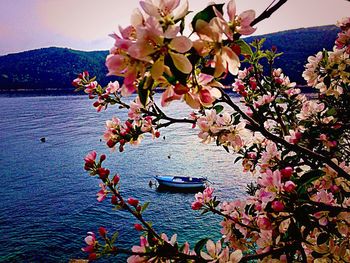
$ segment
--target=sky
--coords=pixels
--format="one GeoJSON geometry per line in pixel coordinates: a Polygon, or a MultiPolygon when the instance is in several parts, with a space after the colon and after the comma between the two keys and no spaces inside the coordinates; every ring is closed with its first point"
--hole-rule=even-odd
{"type": "MultiPolygon", "coordinates": [[[[129,25],[131,12],[139,6],[139,0],[0,0],[0,55],[51,46],[66,47],[81,50],[108,50],[113,44],[113,40],[107,35],[113,32],[118,32],[118,25],[125,27],[129,25]]],[[[297,28],[333,24],[339,19],[350,15],[350,2],[345,0],[289,0],[283,6],[268,19],[258,24],[255,35],[258,35],[297,28]]],[[[254,9],[258,15],[274,0],[236,0],[237,9],[238,13],[248,9],[254,9]]],[[[209,1],[203,0],[189,0],[190,10],[199,11],[206,7],[209,1]]],[[[224,3],[228,1],[212,1],[216,3],[224,3]]],[[[192,22],[187,19],[186,24],[192,22]]]]}

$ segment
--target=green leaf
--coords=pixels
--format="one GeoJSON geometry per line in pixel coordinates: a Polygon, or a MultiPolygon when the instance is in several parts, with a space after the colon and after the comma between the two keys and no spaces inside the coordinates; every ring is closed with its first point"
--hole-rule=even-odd
{"type": "Polygon", "coordinates": [[[307,186],[311,183],[319,178],[324,175],[324,172],[321,170],[312,170],[310,171],[305,173],[297,182],[298,187],[297,190],[298,193],[305,193],[306,189],[307,186]]]}
{"type": "Polygon", "coordinates": [[[148,98],[150,94],[150,89],[146,86],[145,88],[145,84],[146,80],[145,79],[143,80],[139,83],[138,89],[138,93],[140,100],[140,101],[144,107],[145,106],[147,105],[148,98]]]}
{"type": "Polygon", "coordinates": [[[193,29],[195,32],[195,27],[198,20],[203,20],[209,23],[212,18],[216,17],[213,7],[215,7],[222,15],[223,13],[223,8],[224,4],[215,4],[207,6],[205,9],[204,9],[195,15],[191,23],[193,29]]]}
{"type": "Polygon", "coordinates": [[[149,206],[150,202],[145,202],[142,207],[141,209],[141,213],[143,213],[147,208],[149,206]]]}
{"type": "Polygon", "coordinates": [[[216,113],[217,114],[221,113],[223,111],[224,107],[221,105],[215,105],[213,108],[215,109],[216,113]]]}
{"type": "Polygon", "coordinates": [[[225,145],[223,145],[223,147],[226,151],[226,152],[230,153],[229,148],[225,145]]]}
{"type": "Polygon", "coordinates": [[[194,248],[195,253],[198,255],[200,255],[200,252],[208,240],[208,238],[204,238],[202,239],[196,243],[195,247],[194,248]]]}
{"type": "Polygon", "coordinates": [[[189,75],[190,74],[186,74],[177,69],[172,60],[170,56],[171,55],[167,55],[166,57],[165,55],[165,65],[166,65],[170,68],[172,73],[173,73],[175,80],[179,81],[182,85],[187,85],[187,79],[189,75]]]}
{"type": "Polygon", "coordinates": [[[112,236],[111,241],[110,239],[112,245],[113,244],[114,244],[119,235],[120,234],[116,231],[112,236]]]}
{"type": "Polygon", "coordinates": [[[236,44],[240,46],[241,52],[243,55],[247,55],[251,56],[253,53],[252,49],[251,48],[243,39],[240,39],[236,41],[236,44]]]}

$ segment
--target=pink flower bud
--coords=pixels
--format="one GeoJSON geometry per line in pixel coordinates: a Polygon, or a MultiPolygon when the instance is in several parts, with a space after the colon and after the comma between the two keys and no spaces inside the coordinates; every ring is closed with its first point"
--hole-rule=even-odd
{"type": "Polygon", "coordinates": [[[284,186],[284,190],[287,192],[293,192],[296,188],[296,187],[295,183],[291,181],[287,181],[284,186]]]}
{"type": "Polygon", "coordinates": [[[273,201],[271,205],[272,209],[278,212],[279,212],[283,211],[285,207],[283,203],[279,201],[273,201]]]}
{"type": "Polygon", "coordinates": [[[271,228],[271,223],[269,219],[265,216],[259,216],[257,220],[257,224],[260,229],[265,230],[270,230],[271,228]]]}
{"type": "Polygon", "coordinates": [[[257,84],[255,80],[256,79],[250,79],[249,83],[250,87],[252,90],[256,90],[257,86],[257,84]]]}
{"type": "Polygon", "coordinates": [[[132,198],[128,198],[127,202],[132,206],[137,207],[139,203],[140,202],[136,199],[132,198]]]}
{"type": "Polygon", "coordinates": [[[97,173],[99,176],[101,180],[106,180],[108,176],[110,173],[110,171],[108,169],[104,168],[100,167],[102,168],[98,168],[97,171],[97,173]]]}
{"type": "Polygon", "coordinates": [[[293,168],[291,167],[286,167],[284,168],[280,171],[283,178],[285,179],[289,179],[293,173],[293,168]]]}
{"type": "Polygon", "coordinates": [[[284,83],[283,82],[283,79],[277,77],[274,79],[275,83],[280,84],[284,83]]]}
{"type": "Polygon", "coordinates": [[[330,189],[332,193],[336,193],[339,192],[340,188],[336,185],[331,185],[330,189]]]}
{"type": "Polygon", "coordinates": [[[192,203],[191,208],[194,210],[198,210],[204,205],[200,202],[196,201],[192,203]]]}
{"type": "Polygon", "coordinates": [[[158,138],[160,137],[160,132],[158,131],[155,132],[155,137],[158,138]]]}
{"type": "Polygon", "coordinates": [[[99,107],[100,106],[100,102],[99,101],[95,101],[93,104],[94,107],[99,107]]]}
{"type": "Polygon", "coordinates": [[[111,139],[107,141],[107,145],[109,148],[113,148],[115,146],[116,142],[113,140],[111,139]]]}
{"type": "Polygon", "coordinates": [[[104,154],[103,153],[100,157],[100,161],[101,163],[106,159],[106,155],[104,154]]]}
{"type": "Polygon", "coordinates": [[[239,56],[241,53],[241,49],[239,45],[232,45],[231,48],[234,53],[239,56]]]}
{"type": "Polygon", "coordinates": [[[91,253],[88,258],[90,262],[91,261],[98,259],[97,258],[97,254],[95,253],[91,253]]]}
{"type": "Polygon", "coordinates": [[[104,238],[106,237],[107,231],[104,227],[100,227],[98,230],[101,237],[104,238]]]}
{"type": "Polygon", "coordinates": [[[138,231],[140,231],[144,230],[143,226],[140,224],[134,224],[134,228],[138,231]]]}
{"type": "Polygon", "coordinates": [[[111,203],[114,205],[117,205],[118,204],[118,200],[117,196],[113,195],[111,199],[111,203]]]}
{"type": "Polygon", "coordinates": [[[117,185],[120,180],[120,178],[118,174],[116,174],[115,176],[114,174],[113,180],[113,184],[116,185],[117,185]]]}
{"type": "Polygon", "coordinates": [[[123,145],[119,145],[119,152],[123,152],[124,150],[124,149],[123,145]]]}
{"type": "Polygon", "coordinates": [[[247,91],[242,91],[240,94],[244,97],[246,97],[248,95],[247,91]]]}

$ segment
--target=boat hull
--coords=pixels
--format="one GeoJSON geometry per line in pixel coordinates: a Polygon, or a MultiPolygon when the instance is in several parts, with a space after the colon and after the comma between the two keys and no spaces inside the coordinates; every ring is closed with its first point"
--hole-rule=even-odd
{"type": "Polygon", "coordinates": [[[205,188],[205,185],[207,180],[204,178],[198,178],[182,177],[162,176],[156,176],[155,179],[157,180],[160,187],[172,188],[181,189],[201,189],[205,188]]]}

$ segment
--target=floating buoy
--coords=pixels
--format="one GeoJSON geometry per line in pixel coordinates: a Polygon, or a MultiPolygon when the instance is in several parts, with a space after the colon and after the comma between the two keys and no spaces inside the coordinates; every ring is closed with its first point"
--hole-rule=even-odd
{"type": "Polygon", "coordinates": [[[46,142],[46,138],[45,137],[41,137],[40,140],[42,142],[46,142]]]}

